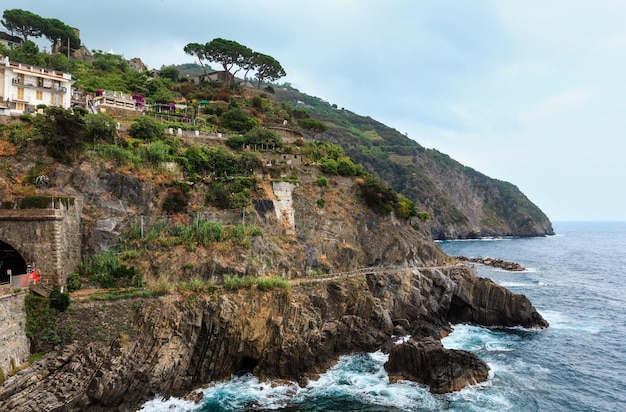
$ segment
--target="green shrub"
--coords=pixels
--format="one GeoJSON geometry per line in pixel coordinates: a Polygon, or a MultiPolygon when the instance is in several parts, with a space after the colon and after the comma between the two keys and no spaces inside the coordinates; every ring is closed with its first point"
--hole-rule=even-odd
{"type": "Polygon", "coordinates": [[[248,116],[242,109],[237,107],[234,107],[222,114],[221,119],[222,125],[226,128],[235,132],[240,133],[244,133],[250,130],[259,125],[257,120],[248,116]]]}
{"type": "Polygon", "coordinates": [[[132,165],[130,164],[139,165],[142,161],[141,157],[132,150],[123,148],[113,144],[107,145],[95,145],[93,148],[94,153],[103,160],[114,162],[117,166],[132,165]]]}
{"type": "Polygon", "coordinates": [[[26,334],[31,340],[31,348],[34,352],[41,351],[47,352],[54,345],[60,342],[60,338],[56,326],[57,310],[50,306],[50,299],[32,294],[26,295],[24,308],[26,313],[26,334]]]}
{"type": "Polygon", "coordinates": [[[28,128],[15,124],[9,129],[8,141],[16,146],[17,150],[20,151],[26,149],[29,140],[35,137],[34,128],[28,128]]]}
{"type": "Polygon", "coordinates": [[[120,255],[120,259],[125,261],[128,260],[135,259],[139,257],[140,257],[141,253],[139,250],[124,250],[120,255]]]}
{"type": "Polygon", "coordinates": [[[169,282],[163,281],[151,286],[151,288],[150,288],[155,295],[160,296],[170,293],[172,286],[169,282]]]}
{"type": "Polygon", "coordinates": [[[357,169],[352,160],[347,158],[343,158],[337,161],[337,173],[342,176],[355,176],[357,173],[357,169]]]}
{"type": "Polygon", "coordinates": [[[325,176],[321,176],[317,178],[316,184],[320,187],[327,187],[328,185],[328,178],[325,177],[325,176]]]}
{"type": "Polygon", "coordinates": [[[236,244],[243,244],[245,240],[246,235],[245,230],[245,226],[242,224],[238,224],[240,225],[235,226],[230,233],[229,238],[236,244]]]}
{"type": "Polygon", "coordinates": [[[245,134],[246,139],[245,143],[250,144],[265,144],[269,145],[273,144],[277,147],[282,147],[282,140],[281,136],[277,133],[268,129],[261,127],[254,127],[245,134]]]}
{"type": "Polygon", "coordinates": [[[297,120],[298,125],[303,129],[309,132],[314,134],[326,132],[328,128],[324,122],[315,119],[309,118],[305,118],[297,120]]]}
{"type": "Polygon", "coordinates": [[[187,172],[192,173],[196,173],[201,174],[209,168],[208,161],[208,157],[206,151],[200,147],[195,145],[186,149],[182,157],[187,160],[184,165],[187,172]]]}
{"type": "Polygon", "coordinates": [[[246,144],[248,140],[245,136],[241,135],[234,135],[229,137],[225,140],[225,144],[232,149],[237,150],[238,150],[242,149],[245,144],[246,144]]]}
{"type": "Polygon", "coordinates": [[[28,123],[32,122],[33,118],[33,117],[31,114],[27,113],[22,113],[21,115],[20,113],[19,119],[23,121],[30,122],[28,123]]]}
{"type": "Polygon", "coordinates": [[[257,289],[264,291],[280,288],[281,289],[290,289],[291,287],[290,283],[286,280],[278,277],[272,278],[259,278],[257,281],[257,289]]]}
{"type": "Polygon", "coordinates": [[[150,163],[154,165],[158,165],[159,163],[172,160],[171,150],[172,151],[170,146],[160,140],[155,140],[145,147],[144,154],[144,158],[150,163]]]}
{"type": "Polygon", "coordinates": [[[367,206],[378,213],[387,214],[393,210],[397,200],[397,193],[379,178],[369,175],[368,175],[360,185],[360,189],[361,195],[367,206]]]}
{"type": "Polygon", "coordinates": [[[70,206],[74,204],[75,198],[71,197],[61,196],[35,195],[31,195],[24,197],[20,203],[20,208],[25,209],[42,209],[49,208],[54,203],[62,203],[67,206],[70,206]]]}
{"type": "Polygon", "coordinates": [[[317,205],[321,208],[323,208],[325,205],[325,200],[323,198],[319,198],[316,203],[317,203],[317,205]]]}
{"type": "Polygon", "coordinates": [[[208,246],[212,242],[218,242],[222,240],[224,233],[224,229],[222,224],[218,222],[202,221],[186,226],[180,227],[180,234],[185,242],[190,246],[198,245],[204,247],[208,246]]]}
{"type": "Polygon", "coordinates": [[[397,200],[395,206],[395,213],[397,217],[402,218],[408,218],[413,216],[417,216],[418,212],[418,209],[414,202],[413,202],[407,198],[400,194],[397,194],[397,200]]]}
{"type": "Polygon", "coordinates": [[[35,352],[28,356],[27,360],[28,364],[33,364],[44,356],[44,353],[42,352],[35,352]]]}
{"type": "Polygon", "coordinates": [[[263,109],[263,98],[262,98],[259,96],[254,96],[251,100],[251,105],[256,108],[259,109],[263,109]]]}
{"type": "Polygon", "coordinates": [[[99,284],[101,288],[121,287],[135,285],[141,282],[141,273],[133,266],[129,267],[120,263],[119,255],[113,250],[109,250],[89,257],[84,257],[77,267],[76,270],[81,277],[88,279],[99,284]]]}
{"type": "Polygon", "coordinates": [[[259,226],[255,224],[251,224],[246,227],[246,229],[248,236],[262,236],[262,230],[259,226]]]}
{"type": "MultiPolygon", "coordinates": [[[[85,112],[83,117],[84,117],[85,126],[84,135],[84,139],[94,142],[100,141],[112,143],[113,144],[116,130],[116,122],[110,115],[103,113],[94,114],[85,112]]],[[[75,110],[82,109],[77,107],[75,110]]]]}
{"type": "Polygon", "coordinates": [[[252,288],[256,282],[256,278],[250,276],[226,275],[224,278],[224,288],[229,290],[248,289],[252,288]]]}
{"type": "Polygon", "coordinates": [[[68,308],[70,304],[70,300],[69,293],[65,292],[61,292],[60,286],[54,285],[49,296],[49,302],[50,306],[60,312],[64,312],[68,308]]]}
{"type": "Polygon", "coordinates": [[[67,280],[67,288],[69,292],[72,292],[80,289],[81,284],[80,280],[80,276],[77,272],[73,271],[75,272],[70,273],[67,280]]]}
{"type": "Polygon", "coordinates": [[[147,116],[143,116],[138,118],[132,123],[130,127],[129,134],[134,138],[143,140],[147,142],[158,139],[163,136],[163,134],[165,127],[161,124],[155,120],[147,116]]]}
{"type": "Polygon", "coordinates": [[[240,209],[247,206],[251,204],[250,198],[250,194],[249,190],[245,189],[244,191],[236,193],[231,194],[229,198],[229,209],[240,209]]]}
{"type": "Polygon", "coordinates": [[[338,174],[338,166],[337,161],[333,159],[328,158],[323,160],[319,163],[319,167],[322,172],[334,175],[338,174]]]}
{"type": "Polygon", "coordinates": [[[88,109],[78,106],[72,109],[75,114],[80,116],[84,116],[88,114],[90,112],[87,110],[88,109]]]}

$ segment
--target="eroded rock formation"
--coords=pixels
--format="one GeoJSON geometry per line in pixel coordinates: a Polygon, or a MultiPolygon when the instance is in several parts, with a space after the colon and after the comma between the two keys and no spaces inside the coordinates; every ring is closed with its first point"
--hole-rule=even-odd
{"type": "Polygon", "coordinates": [[[488,266],[500,268],[504,270],[511,271],[523,271],[527,269],[518,263],[514,262],[507,261],[497,258],[493,258],[489,257],[479,258],[460,256],[455,257],[458,261],[465,262],[469,262],[483,265],[488,266]]]}
{"type": "Polygon", "coordinates": [[[460,390],[468,385],[483,382],[487,380],[489,369],[486,363],[473,354],[467,351],[447,349],[443,347],[440,341],[432,338],[428,338],[418,342],[413,340],[394,346],[390,352],[389,359],[384,366],[389,376],[390,382],[396,382],[400,380],[411,380],[427,385],[432,393],[445,393],[460,390]]]}
{"type": "Polygon", "coordinates": [[[414,379],[430,386],[433,393],[455,390],[484,379],[484,365],[472,355],[442,350],[438,337],[449,329],[449,321],[470,320],[489,326],[506,326],[514,322],[530,327],[548,326],[526,298],[475,276],[471,268],[459,266],[424,269],[415,268],[324,280],[312,280],[294,285],[292,289],[267,292],[242,290],[217,296],[173,295],[137,301],[133,334],[115,340],[110,346],[95,342],[67,346],[49,354],[34,365],[11,378],[0,389],[0,410],[25,411],[54,410],[131,410],[157,394],[183,396],[193,389],[217,380],[223,380],[240,371],[250,371],[262,379],[286,379],[303,382],[330,367],[340,355],[375,350],[389,342],[394,332],[401,328],[414,335],[415,341],[392,351],[388,367],[392,379],[414,379]],[[420,359],[413,364],[407,363],[406,357],[420,359]],[[406,364],[410,370],[398,368],[398,363],[406,364]]]}

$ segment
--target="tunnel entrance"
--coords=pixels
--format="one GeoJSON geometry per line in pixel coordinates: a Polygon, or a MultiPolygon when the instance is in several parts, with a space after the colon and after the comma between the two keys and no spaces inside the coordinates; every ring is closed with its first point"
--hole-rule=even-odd
{"type": "Polygon", "coordinates": [[[0,240],[0,284],[9,283],[10,279],[9,273],[16,275],[27,273],[27,265],[25,261],[17,250],[7,243],[0,240]]]}

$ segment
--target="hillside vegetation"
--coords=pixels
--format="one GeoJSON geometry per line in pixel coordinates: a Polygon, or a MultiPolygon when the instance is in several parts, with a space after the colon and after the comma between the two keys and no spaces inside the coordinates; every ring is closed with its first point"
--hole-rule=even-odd
{"type": "Polygon", "coordinates": [[[318,98],[307,95],[289,87],[276,87],[277,102],[286,102],[307,111],[313,117],[327,125],[327,131],[316,135],[316,139],[340,145],[355,162],[361,164],[365,170],[380,177],[397,191],[415,202],[421,209],[429,212],[431,217],[429,224],[434,239],[467,238],[489,236],[540,236],[553,234],[552,226],[547,216],[513,184],[488,177],[473,169],[465,166],[435,149],[427,149],[399,132],[369,117],[359,115],[344,109],[340,109],[318,98]]]}
{"type": "MultiPolygon", "coordinates": [[[[309,142],[329,142],[343,149],[338,157],[320,165],[324,171],[334,171],[333,162],[349,159],[357,168],[356,176],[365,172],[380,178],[396,192],[415,204],[420,211],[429,215],[428,227],[434,239],[467,238],[486,236],[537,236],[553,234],[551,224],[546,215],[512,184],[490,178],[459,163],[435,149],[427,149],[397,131],[370,118],[337,108],[318,98],[306,95],[288,86],[269,85],[261,91],[235,84],[202,81],[199,85],[189,81],[187,76],[205,74],[208,68],[192,64],[163,67],[157,75],[132,70],[121,56],[95,51],[90,59],[65,61],[60,57],[55,61],[28,44],[20,49],[3,52],[13,58],[39,63],[46,62],[71,72],[79,81],[75,84],[87,93],[103,89],[138,95],[147,102],[164,104],[185,103],[186,110],[171,110],[161,118],[167,121],[160,126],[192,130],[241,134],[251,133],[257,136],[232,141],[231,148],[246,143],[276,142],[266,132],[267,128],[286,126],[309,142]]],[[[44,140],[53,151],[61,149],[59,145],[74,145],[73,140],[57,135],[50,141],[44,140]]],[[[91,128],[111,122],[88,114],[85,118],[91,128]]],[[[168,149],[152,144],[149,150],[168,149]]],[[[192,175],[197,172],[182,164],[192,175]]],[[[116,121],[133,121],[118,117],[116,121]]],[[[92,134],[101,133],[95,129],[92,134]]]]}

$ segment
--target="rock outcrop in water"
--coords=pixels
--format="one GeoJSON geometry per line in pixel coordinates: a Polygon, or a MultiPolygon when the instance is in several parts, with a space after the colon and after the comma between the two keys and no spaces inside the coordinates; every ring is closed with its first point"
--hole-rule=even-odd
{"type": "Polygon", "coordinates": [[[523,266],[518,263],[502,260],[503,259],[489,257],[479,258],[460,256],[456,256],[455,259],[462,262],[468,262],[499,268],[508,271],[512,271],[514,272],[527,270],[523,266]]]}
{"type": "Polygon", "coordinates": [[[546,323],[524,296],[514,294],[502,287],[475,276],[470,267],[458,265],[438,268],[414,268],[331,279],[315,280],[294,284],[292,289],[263,292],[242,290],[217,296],[176,295],[140,300],[141,305],[127,305],[129,311],[134,310],[134,334],[117,339],[109,346],[96,342],[72,344],[49,354],[32,366],[9,379],[0,390],[0,410],[23,411],[58,410],[68,411],[131,410],[157,394],[164,396],[184,396],[197,387],[247,371],[263,379],[288,379],[302,383],[327,369],[343,354],[374,351],[390,343],[393,333],[401,328],[414,335],[413,340],[392,350],[387,368],[391,379],[412,379],[430,386],[432,392],[452,391],[485,379],[485,364],[470,353],[442,349],[439,337],[449,331],[449,321],[470,320],[488,326],[505,326],[515,323],[530,327],[546,327],[546,323]]]}
{"type": "Polygon", "coordinates": [[[400,345],[396,345],[390,352],[388,362],[384,365],[391,383],[401,380],[411,380],[427,385],[432,393],[446,393],[462,389],[468,385],[483,382],[487,380],[489,369],[486,363],[470,352],[459,350],[445,349],[439,340],[430,338],[419,341],[411,340],[400,345]]]}

